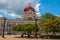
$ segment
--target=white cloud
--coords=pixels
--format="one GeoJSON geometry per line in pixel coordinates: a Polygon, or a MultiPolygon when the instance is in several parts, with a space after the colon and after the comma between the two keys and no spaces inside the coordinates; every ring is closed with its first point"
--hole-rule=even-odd
{"type": "Polygon", "coordinates": [[[37,2],[40,0],[0,0],[0,10],[2,10],[6,13],[5,14],[12,16],[16,16],[20,17],[20,14],[22,14],[24,9],[29,2],[33,8],[34,7],[35,7],[37,12],[39,12],[39,8],[40,4],[37,2]]]}
{"type": "Polygon", "coordinates": [[[16,16],[16,14],[14,13],[10,13],[12,14],[7,14],[11,16],[16,16]]]}
{"type": "Polygon", "coordinates": [[[41,4],[39,3],[35,5],[35,8],[36,12],[39,12],[39,8],[41,4]]]}
{"type": "Polygon", "coordinates": [[[36,14],[37,16],[41,16],[40,10],[39,9],[41,4],[39,3],[35,5],[36,14]]]}
{"type": "Polygon", "coordinates": [[[36,13],[36,14],[39,18],[41,15],[40,11],[39,13],[36,13]]]}
{"type": "Polygon", "coordinates": [[[3,17],[1,14],[0,17],[3,17]]]}
{"type": "Polygon", "coordinates": [[[8,1],[6,0],[0,0],[0,2],[5,3],[8,1]]]}
{"type": "MultiPolygon", "coordinates": [[[[37,5],[38,1],[39,0],[1,0],[3,1],[0,0],[2,6],[3,6],[3,5],[7,7],[3,7],[1,8],[7,10],[11,12],[13,12],[23,11],[27,4],[30,3],[32,3],[30,4],[34,7],[36,3],[37,5]],[[6,4],[2,4],[5,3],[6,2],[6,4]],[[16,11],[16,10],[17,10],[18,11],[16,11]]],[[[18,12],[17,14],[19,14],[18,12]]],[[[20,14],[21,14],[21,13],[20,12],[20,14]]]]}
{"type": "Polygon", "coordinates": [[[20,15],[17,15],[14,13],[7,14],[9,13],[2,11],[4,10],[0,10],[0,17],[4,17],[12,19],[18,18],[22,18],[21,17],[20,15]]]}
{"type": "Polygon", "coordinates": [[[9,16],[21,18],[21,16],[14,14],[16,13],[12,13],[7,15],[9,15],[9,16]]]}

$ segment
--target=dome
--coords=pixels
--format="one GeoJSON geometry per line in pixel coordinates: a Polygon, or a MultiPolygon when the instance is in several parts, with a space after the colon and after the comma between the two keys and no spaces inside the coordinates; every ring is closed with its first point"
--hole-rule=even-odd
{"type": "Polygon", "coordinates": [[[36,10],[29,5],[28,6],[24,8],[24,12],[31,10],[32,12],[36,12],[34,11],[36,10]]]}

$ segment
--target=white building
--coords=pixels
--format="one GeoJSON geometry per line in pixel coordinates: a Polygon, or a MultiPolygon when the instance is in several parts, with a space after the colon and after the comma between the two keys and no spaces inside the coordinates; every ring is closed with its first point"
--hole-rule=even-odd
{"type": "MultiPolygon", "coordinates": [[[[28,4],[24,9],[24,11],[22,15],[22,18],[12,19],[6,19],[5,25],[7,26],[5,26],[6,32],[9,27],[10,24],[11,26],[11,27],[15,25],[22,24],[34,24],[35,23],[35,19],[34,18],[36,15],[35,9],[34,8],[29,5],[31,4],[28,4]]],[[[0,27],[4,27],[4,18],[2,17],[0,17],[0,27]]]]}

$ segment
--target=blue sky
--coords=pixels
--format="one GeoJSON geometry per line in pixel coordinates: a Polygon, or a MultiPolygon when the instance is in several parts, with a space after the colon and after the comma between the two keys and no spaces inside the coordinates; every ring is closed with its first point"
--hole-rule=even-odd
{"type": "Polygon", "coordinates": [[[40,1],[41,5],[40,10],[41,14],[44,14],[45,12],[52,13],[54,15],[60,16],[60,0],[42,0],[40,1]]]}
{"type": "Polygon", "coordinates": [[[29,2],[31,6],[34,7],[38,15],[44,14],[46,12],[54,14],[52,15],[60,16],[60,0],[24,0],[26,1],[22,0],[0,0],[0,17],[4,17],[12,19],[18,18],[22,18],[21,17],[23,13],[24,8],[28,5],[29,2]]]}

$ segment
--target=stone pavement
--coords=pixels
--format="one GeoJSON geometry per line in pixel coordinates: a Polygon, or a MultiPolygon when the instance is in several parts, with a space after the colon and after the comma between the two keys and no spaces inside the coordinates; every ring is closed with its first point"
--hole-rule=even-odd
{"type": "Polygon", "coordinates": [[[42,38],[38,39],[34,39],[24,38],[16,38],[17,36],[21,36],[19,35],[5,35],[5,38],[2,38],[2,36],[0,36],[0,40],[60,40],[60,39],[40,39],[42,38]]]}

